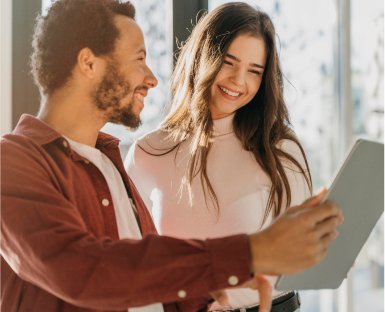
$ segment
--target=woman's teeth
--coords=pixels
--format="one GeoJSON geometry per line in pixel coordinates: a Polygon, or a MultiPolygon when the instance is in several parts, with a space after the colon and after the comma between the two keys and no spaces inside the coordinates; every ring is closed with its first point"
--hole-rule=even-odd
{"type": "Polygon", "coordinates": [[[238,92],[234,92],[227,89],[221,86],[220,85],[220,89],[225,93],[231,96],[236,97],[240,95],[240,93],[238,92]]]}

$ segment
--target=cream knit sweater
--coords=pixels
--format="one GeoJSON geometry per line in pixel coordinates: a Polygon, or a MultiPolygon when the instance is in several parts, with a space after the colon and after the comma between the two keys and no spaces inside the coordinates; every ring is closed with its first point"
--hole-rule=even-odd
{"type": "MultiPolygon", "coordinates": [[[[193,181],[192,188],[193,197],[191,202],[186,188],[181,187],[189,155],[189,140],[181,144],[180,148],[162,156],[153,156],[143,151],[138,145],[152,154],[162,154],[176,143],[169,140],[163,131],[157,130],[146,135],[140,139],[130,148],[125,163],[126,170],[136,185],[153,217],[156,226],[160,234],[187,239],[195,238],[200,239],[213,238],[242,233],[253,233],[268,225],[272,221],[271,214],[266,223],[262,224],[271,185],[271,181],[250,152],[244,150],[234,133],[232,123],[234,115],[221,119],[214,120],[214,139],[208,158],[207,170],[209,178],[219,200],[219,213],[209,198],[205,203],[204,194],[199,176],[193,181]]],[[[291,189],[291,206],[299,204],[310,195],[305,179],[291,163],[285,160],[284,164],[291,189]]],[[[231,307],[246,307],[260,302],[257,291],[246,289],[233,289],[227,291],[231,307]]],[[[280,148],[289,153],[305,168],[304,160],[299,148],[294,142],[287,140],[280,143],[280,148]]],[[[220,308],[215,303],[213,308],[220,308]]],[[[270,281],[276,282],[273,276],[270,281]]],[[[274,291],[275,296],[280,294],[274,291]]]]}

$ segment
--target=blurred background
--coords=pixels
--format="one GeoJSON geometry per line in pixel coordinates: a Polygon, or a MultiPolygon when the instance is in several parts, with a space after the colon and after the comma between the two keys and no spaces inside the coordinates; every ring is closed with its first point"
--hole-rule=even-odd
{"type": "MultiPolygon", "coordinates": [[[[280,58],[285,78],[285,94],[294,128],[306,151],[312,172],[315,191],[324,186],[328,186],[352,143],[358,136],[384,142],[384,2],[380,0],[326,0],[320,1],[298,0],[251,0],[244,1],[265,11],[271,16],[276,28],[280,58]]],[[[224,0],[133,0],[137,10],[137,21],[145,33],[148,61],[159,81],[158,87],[150,91],[142,114],[143,126],[134,133],[123,127],[107,124],[103,130],[120,138],[123,158],[133,140],[156,127],[165,115],[170,96],[168,91],[177,43],[184,41],[195,24],[198,15],[228,1],[224,0]]],[[[50,5],[50,0],[0,0],[0,80],[1,134],[11,131],[22,113],[37,114],[39,106],[40,97],[29,73],[29,57],[31,50],[31,38],[35,17],[50,5]]],[[[308,291],[302,292],[302,312],[355,312],[362,311],[379,312],[384,310],[384,226],[383,219],[376,226],[344,283],[336,290],[308,291]]]]}

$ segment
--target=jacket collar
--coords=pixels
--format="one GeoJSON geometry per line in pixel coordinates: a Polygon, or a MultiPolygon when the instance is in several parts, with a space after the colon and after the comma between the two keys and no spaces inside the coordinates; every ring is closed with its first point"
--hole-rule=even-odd
{"type": "MultiPolygon", "coordinates": [[[[45,122],[34,116],[26,114],[23,114],[20,119],[18,123],[13,131],[13,134],[24,136],[28,137],[39,145],[43,146],[53,142],[59,139],[63,139],[63,135],[53,129],[47,124],[45,122]]],[[[99,132],[96,145],[98,147],[104,147],[110,144],[119,145],[119,139],[105,133],[99,132]]]]}

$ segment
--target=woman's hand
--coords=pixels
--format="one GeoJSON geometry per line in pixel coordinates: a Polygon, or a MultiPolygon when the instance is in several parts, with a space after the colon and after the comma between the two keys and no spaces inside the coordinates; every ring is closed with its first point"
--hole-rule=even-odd
{"type": "MultiPolygon", "coordinates": [[[[271,308],[272,302],[272,287],[268,279],[261,274],[257,274],[257,275],[248,281],[235,288],[249,288],[258,290],[259,294],[260,301],[259,306],[259,312],[269,312],[271,308]]],[[[225,290],[220,290],[211,293],[211,296],[224,308],[230,308],[227,295],[225,290]]]]}

